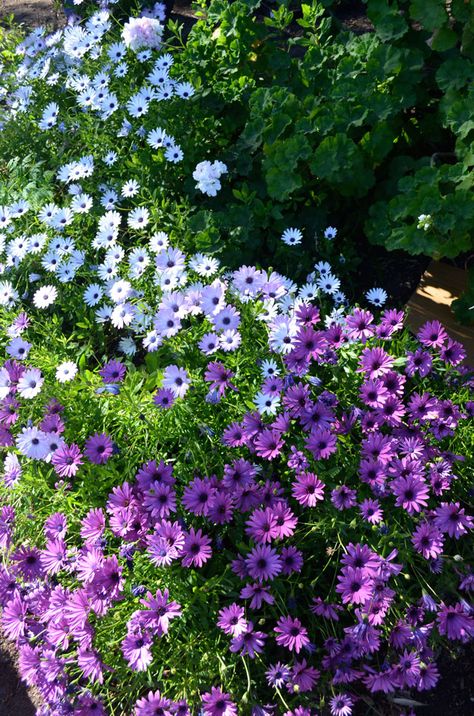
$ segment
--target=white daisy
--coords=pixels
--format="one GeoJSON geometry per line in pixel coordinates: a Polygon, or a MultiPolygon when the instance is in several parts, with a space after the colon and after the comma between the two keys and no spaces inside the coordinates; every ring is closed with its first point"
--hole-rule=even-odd
{"type": "Polygon", "coordinates": [[[45,308],[53,304],[57,297],[57,289],[51,285],[47,285],[42,287],[36,291],[33,297],[33,304],[38,308],[45,308]]]}
{"type": "Polygon", "coordinates": [[[380,306],[384,305],[388,297],[387,293],[384,289],[380,288],[373,288],[368,291],[365,295],[366,299],[371,303],[376,306],[380,306]]]}
{"type": "Polygon", "coordinates": [[[296,228],[288,228],[282,233],[281,239],[285,244],[290,245],[296,245],[301,243],[303,236],[302,232],[296,228]]]}
{"type": "Polygon", "coordinates": [[[44,377],[43,379],[40,369],[32,368],[25,371],[18,382],[17,389],[20,396],[26,399],[31,399],[38,395],[44,382],[44,377]]]}
{"type": "Polygon", "coordinates": [[[65,383],[73,380],[78,371],[78,368],[75,362],[67,361],[62,363],[57,367],[56,372],[56,379],[61,383],[65,383]]]}

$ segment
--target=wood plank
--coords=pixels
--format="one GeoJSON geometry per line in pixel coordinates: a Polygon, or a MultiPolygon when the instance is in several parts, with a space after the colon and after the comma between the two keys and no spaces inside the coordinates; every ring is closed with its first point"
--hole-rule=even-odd
{"type": "Polygon", "coordinates": [[[457,322],[451,308],[451,303],[467,289],[467,271],[436,261],[432,261],[423,275],[419,285],[407,304],[408,312],[407,323],[414,333],[427,321],[438,320],[444,325],[451,338],[462,342],[467,352],[465,363],[474,366],[474,328],[462,325],[457,322]]]}

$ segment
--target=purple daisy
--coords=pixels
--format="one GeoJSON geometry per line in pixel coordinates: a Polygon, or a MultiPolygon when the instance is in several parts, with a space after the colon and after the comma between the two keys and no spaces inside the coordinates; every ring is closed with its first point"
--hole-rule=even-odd
{"type": "Polygon", "coordinates": [[[251,659],[255,658],[256,654],[261,653],[263,650],[267,634],[261,631],[255,631],[254,626],[252,622],[248,622],[246,630],[241,634],[233,638],[229,647],[231,652],[239,652],[241,656],[248,655],[251,659]]]}
{"type": "Polygon", "coordinates": [[[85,444],[84,453],[90,462],[97,465],[106,463],[113,453],[114,446],[112,440],[104,433],[100,434],[96,433],[87,439],[85,444]]]}
{"type": "Polygon", "coordinates": [[[185,369],[173,364],[166,367],[163,374],[163,388],[167,388],[173,393],[176,398],[183,398],[189,388],[190,381],[188,373],[185,369]]]}
{"type": "Polygon", "coordinates": [[[368,499],[363,500],[359,506],[360,513],[364,520],[365,520],[371,524],[377,524],[382,521],[383,517],[383,511],[378,500],[368,498],[368,499]]]}
{"type": "Polygon", "coordinates": [[[204,716],[238,716],[237,706],[233,703],[229,694],[223,692],[220,688],[212,687],[210,692],[204,693],[202,697],[203,711],[204,716]]]}
{"type": "Polygon", "coordinates": [[[134,671],[146,671],[151,663],[153,659],[151,651],[152,642],[152,638],[147,632],[137,631],[137,632],[128,634],[122,642],[122,653],[130,668],[134,671]]]}
{"type": "Polygon", "coordinates": [[[442,533],[446,533],[451,537],[458,539],[465,534],[473,527],[473,518],[465,514],[465,509],[460,507],[460,502],[450,503],[442,502],[440,506],[436,510],[435,523],[442,533]]]}
{"type": "Polygon", "coordinates": [[[224,631],[225,634],[230,634],[234,636],[238,636],[246,631],[248,623],[244,615],[245,613],[244,608],[233,602],[229,607],[222,608],[219,612],[219,618],[217,622],[217,626],[224,631]]]}
{"type": "Polygon", "coordinates": [[[212,554],[210,537],[202,534],[200,529],[196,531],[191,527],[188,534],[185,537],[182,562],[183,566],[188,567],[200,567],[209,560],[212,554]]]}
{"type": "Polygon", "coordinates": [[[157,392],[153,397],[153,402],[160,407],[165,410],[171,408],[175,401],[175,395],[170,389],[166,388],[160,388],[157,392]]]}
{"type": "Polygon", "coordinates": [[[396,498],[395,503],[397,507],[402,507],[410,514],[420,512],[422,508],[427,507],[429,494],[429,487],[419,478],[412,475],[407,477],[400,477],[392,481],[391,485],[391,489],[396,498]]]}
{"type": "Polygon", "coordinates": [[[11,600],[4,606],[1,619],[2,628],[7,637],[13,640],[17,640],[25,634],[26,626],[26,622],[27,608],[25,603],[19,594],[15,594],[11,600]]]}
{"type": "Polygon", "coordinates": [[[276,601],[270,593],[268,587],[259,583],[253,583],[246,586],[240,591],[240,599],[251,599],[250,604],[250,608],[255,610],[260,608],[264,602],[271,605],[276,601]]]}
{"type": "Polygon", "coordinates": [[[324,491],[325,485],[314,473],[306,472],[302,472],[297,475],[295,480],[292,484],[292,495],[300,504],[306,507],[312,507],[316,506],[317,502],[324,500],[324,491]]]}
{"type": "Polygon", "coordinates": [[[438,630],[441,635],[445,635],[449,640],[461,640],[466,642],[474,636],[474,620],[465,609],[464,605],[459,602],[452,606],[441,605],[437,616],[438,626],[438,630]]]}
{"type": "Polygon", "coordinates": [[[105,384],[119,383],[123,381],[126,371],[126,366],[118,360],[112,360],[107,362],[99,372],[102,377],[105,384]]]}
{"type": "Polygon", "coordinates": [[[267,545],[256,545],[246,557],[245,562],[248,572],[252,578],[261,581],[272,580],[281,572],[282,566],[280,557],[274,549],[267,545]]]}
{"type": "Polygon", "coordinates": [[[305,445],[313,456],[315,460],[324,459],[328,459],[337,449],[337,437],[327,429],[321,428],[314,428],[310,434],[309,438],[305,441],[305,445]]]}
{"type": "Polygon", "coordinates": [[[354,507],[357,503],[357,494],[356,490],[349,488],[345,485],[342,485],[332,490],[331,495],[331,501],[334,506],[340,511],[354,507]]]}
{"type": "Polygon", "coordinates": [[[277,635],[276,642],[292,651],[299,653],[301,649],[310,643],[306,629],[297,618],[293,618],[289,616],[285,617],[281,616],[274,630],[277,635]]]}
{"type": "Polygon", "coordinates": [[[430,354],[419,347],[415,352],[407,352],[407,362],[405,368],[405,372],[409,377],[413,377],[417,372],[422,377],[426,377],[431,372],[432,366],[432,358],[430,354]]]}
{"type": "Polygon", "coordinates": [[[164,589],[163,593],[159,588],[154,597],[151,592],[147,592],[146,599],[141,599],[139,602],[147,608],[141,612],[141,621],[147,628],[151,628],[159,637],[168,633],[170,620],[182,615],[181,605],[174,601],[169,601],[169,589],[164,589]]]}
{"type": "Polygon", "coordinates": [[[105,530],[105,515],[102,509],[98,508],[92,508],[82,520],[80,534],[86,543],[93,543],[99,540],[105,530]]]}
{"type": "Polygon", "coordinates": [[[58,448],[52,455],[51,462],[53,465],[56,473],[61,477],[74,477],[77,473],[79,469],[79,466],[83,464],[82,458],[82,454],[78,445],[73,443],[70,445],[64,445],[58,448]]]}
{"type": "Polygon", "coordinates": [[[160,716],[171,716],[176,713],[173,702],[162,696],[159,690],[155,691],[156,692],[150,691],[147,696],[139,699],[136,701],[134,709],[134,716],[152,716],[156,714],[160,716]]]}
{"type": "Polygon", "coordinates": [[[331,698],[329,703],[330,707],[331,716],[351,716],[352,712],[353,700],[350,695],[345,693],[341,693],[331,698]]]}
{"type": "Polygon", "coordinates": [[[238,389],[232,384],[231,379],[234,375],[233,372],[226,368],[223,363],[217,361],[215,362],[210,362],[208,365],[204,375],[205,380],[210,383],[210,391],[217,391],[219,396],[223,396],[227,388],[231,388],[234,391],[238,389]]]}
{"type": "Polygon", "coordinates": [[[363,569],[350,567],[346,567],[338,577],[339,583],[336,587],[336,591],[342,595],[342,600],[344,604],[349,603],[362,604],[368,601],[371,597],[373,593],[373,581],[367,571],[363,569]]]}
{"type": "Polygon", "coordinates": [[[377,347],[373,348],[367,348],[362,351],[359,363],[359,370],[367,374],[368,374],[369,379],[374,379],[390,371],[393,365],[394,358],[389,355],[381,347],[377,347]]]}
{"type": "Polygon", "coordinates": [[[278,662],[271,666],[266,672],[266,678],[269,685],[277,688],[281,688],[284,684],[288,682],[291,675],[290,669],[285,665],[278,662]]]}
{"type": "Polygon", "coordinates": [[[352,313],[346,317],[346,325],[348,332],[349,338],[356,340],[359,339],[364,341],[374,334],[374,328],[372,324],[374,319],[373,315],[369,311],[357,308],[352,311],[352,313]]]}
{"type": "Polygon", "coordinates": [[[436,320],[432,321],[429,321],[422,326],[418,332],[417,337],[420,342],[427,347],[436,348],[442,347],[448,337],[447,333],[440,322],[436,320]]]}
{"type": "Polygon", "coordinates": [[[254,444],[256,453],[258,456],[270,461],[279,456],[285,443],[280,432],[270,429],[264,429],[254,440],[254,444]]]}
{"type": "Polygon", "coordinates": [[[412,537],[412,543],[417,551],[422,554],[425,559],[436,559],[443,553],[443,535],[436,526],[428,522],[424,522],[418,525],[412,537]]]}
{"type": "Polygon", "coordinates": [[[246,523],[246,533],[256,542],[261,543],[270,542],[278,537],[279,533],[276,517],[271,508],[267,508],[263,509],[258,509],[254,511],[246,523]]]}

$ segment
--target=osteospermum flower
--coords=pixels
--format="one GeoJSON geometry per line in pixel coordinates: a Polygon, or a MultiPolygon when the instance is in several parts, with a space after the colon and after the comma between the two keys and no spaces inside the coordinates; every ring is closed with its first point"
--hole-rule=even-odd
{"type": "Polygon", "coordinates": [[[175,709],[171,700],[161,695],[160,691],[158,690],[154,692],[150,691],[147,696],[136,700],[134,711],[134,716],[151,716],[154,714],[158,714],[162,716],[167,716],[175,713],[175,709]]]}
{"type": "Polygon", "coordinates": [[[18,393],[22,398],[31,399],[37,396],[41,390],[44,380],[40,370],[32,367],[24,372],[18,381],[17,386],[18,393]]]}
{"type": "Polygon", "coordinates": [[[474,521],[472,517],[465,514],[465,509],[460,507],[460,502],[450,503],[442,502],[435,512],[435,523],[442,533],[446,533],[451,537],[458,539],[465,534],[473,527],[474,521]]]}
{"type": "Polygon", "coordinates": [[[33,301],[34,305],[38,308],[45,308],[53,304],[57,297],[57,290],[53,285],[47,285],[42,287],[36,291],[33,297],[33,301]]]}
{"type": "Polygon", "coordinates": [[[151,628],[159,637],[168,633],[170,620],[180,616],[182,613],[180,604],[174,601],[169,601],[169,592],[167,588],[162,592],[159,588],[153,597],[152,592],[147,592],[146,598],[139,601],[147,608],[140,613],[141,622],[148,628],[151,628]]]}
{"type": "Polygon", "coordinates": [[[252,578],[261,581],[271,580],[281,572],[282,566],[280,557],[274,549],[267,545],[258,545],[251,550],[245,561],[248,571],[252,578]]]}
{"type": "Polygon", "coordinates": [[[330,706],[331,716],[351,716],[352,712],[353,700],[348,694],[343,693],[335,696],[331,699],[329,704],[330,706]]]}
{"type": "Polygon", "coordinates": [[[436,320],[425,323],[419,330],[417,336],[418,340],[425,346],[433,348],[439,348],[443,346],[448,337],[447,333],[440,322],[436,320]]]}
{"type": "Polygon", "coordinates": [[[238,713],[236,705],[233,703],[229,694],[223,692],[220,688],[212,687],[210,692],[204,693],[202,697],[203,710],[204,716],[237,716],[238,713]]]}
{"type": "Polygon", "coordinates": [[[15,594],[12,600],[9,601],[3,609],[1,620],[2,628],[7,637],[13,640],[17,640],[24,635],[26,627],[26,622],[27,608],[26,604],[18,594],[15,594]]]}
{"type": "Polygon", "coordinates": [[[229,647],[231,652],[239,652],[241,656],[248,655],[251,660],[255,658],[256,654],[261,653],[263,650],[267,634],[261,631],[254,630],[254,626],[252,622],[248,622],[248,626],[245,632],[233,638],[229,647]]]}
{"type": "Polygon", "coordinates": [[[78,370],[77,364],[71,361],[67,361],[60,364],[56,369],[56,378],[59,382],[64,383],[71,381],[75,376],[77,374],[78,370]]]}
{"type": "Polygon", "coordinates": [[[442,603],[437,616],[439,634],[446,635],[449,640],[461,640],[466,642],[474,636],[474,620],[461,603],[457,603],[450,607],[442,603]]]}
{"type": "Polygon", "coordinates": [[[299,229],[293,228],[286,228],[281,236],[281,240],[288,245],[296,245],[301,243],[303,237],[302,233],[299,229]]]}
{"type": "Polygon", "coordinates": [[[100,434],[96,433],[89,437],[86,441],[84,449],[84,453],[90,462],[97,465],[106,463],[113,453],[114,445],[111,439],[104,433],[100,434]]]}
{"type": "Polygon", "coordinates": [[[56,450],[53,454],[51,461],[57,474],[62,477],[73,477],[78,472],[80,464],[83,464],[82,458],[82,454],[78,445],[73,443],[70,445],[64,445],[56,450]]]}
{"type": "Polygon", "coordinates": [[[189,388],[190,380],[187,371],[183,368],[181,368],[176,365],[170,365],[165,368],[163,376],[163,387],[169,389],[175,397],[184,397],[184,396],[189,388]]]}
{"type": "Polygon", "coordinates": [[[209,537],[202,534],[202,530],[198,530],[196,531],[191,527],[188,534],[186,535],[183,547],[183,553],[182,564],[187,567],[200,567],[211,558],[212,551],[210,546],[211,542],[209,537]]]}
{"type": "Polygon", "coordinates": [[[131,17],[124,25],[122,34],[125,45],[134,51],[144,48],[160,48],[162,41],[162,37],[164,28],[161,22],[157,19],[146,17],[135,18],[131,17]]]}
{"type": "Polygon", "coordinates": [[[274,630],[277,635],[276,642],[292,651],[298,653],[302,648],[310,643],[306,629],[297,618],[287,617],[281,616],[274,630]]]}
{"type": "Polygon", "coordinates": [[[380,347],[374,348],[365,348],[362,352],[359,364],[360,366],[360,370],[367,374],[370,379],[376,378],[390,371],[393,365],[394,358],[390,356],[380,347]]]}
{"type": "Polygon", "coordinates": [[[361,515],[365,520],[371,524],[377,524],[382,521],[383,517],[383,511],[378,500],[368,498],[364,500],[360,503],[359,510],[361,515]]]}
{"type": "Polygon", "coordinates": [[[152,641],[152,636],[145,631],[138,631],[135,633],[129,633],[122,642],[122,653],[130,668],[134,671],[146,671],[151,663],[153,659],[151,651],[152,641]]]}
{"type": "Polygon", "coordinates": [[[171,408],[175,401],[176,397],[172,390],[165,388],[160,388],[157,392],[153,397],[153,402],[161,408],[165,410],[171,408]]]}
{"type": "Polygon", "coordinates": [[[315,474],[308,472],[303,472],[298,474],[292,485],[292,494],[299,503],[307,507],[312,507],[316,506],[317,502],[324,500],[324,491],[325,485],[315,474]]]}
{"type": "Polygon", "coordinates": [[[414,476],[400,477],[392,481],[391,486],[392,491],[396,498],[395,504],[404,508],[410,514],[418,512],[428,504],[427,500],[429,496],[429,489],[422,479],[414,476]]]}
{"type": "Polygon", "coordinates": [[[338,577],[339,583],[336,587],[336,591],[342,595],[342,600],[344,604],[349,603],[361,604],[367,601],[371,596],[373,591],[372,580],[365,570],[358,568],[346,567],[338,577]]]}
{"type": "Polygon", "coordinates": [[[230,634],[234,636],[238,636],[246,631],[248,626],[248,623],[244,616],[245,613],[244,608],[233,602],[229,607],[222,608],[219,612],[219,618],[216,625],[226,634],[230,634]]]}
{"type": "Polygon", "coordinates": [[[424,522],[418,525],[412,537],[412,543],[417,551],[422,554],[425,559],[435,559],[441,555],[443,551],[443,536],[437,527],[428,522],[424,522]]]}
{"type": "Polygon", "coordinates": [[[122,382],[125,376],[126,370],[126,366],[118,360],[112,360],[107,362],[99,372],[103,379],[103,382],[107,384],[116,383],[122,382]]]}

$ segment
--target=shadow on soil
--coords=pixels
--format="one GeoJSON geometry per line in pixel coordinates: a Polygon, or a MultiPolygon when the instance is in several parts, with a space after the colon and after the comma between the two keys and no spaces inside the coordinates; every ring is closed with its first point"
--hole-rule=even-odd
{"type": "Polygon", "coordinates": [[[15,667],[9,647],[4,641],[0,646],[0,716],[35,716],[36,712],[35,707],[30,699],[27,688],[20,679],[15,667]]]}

